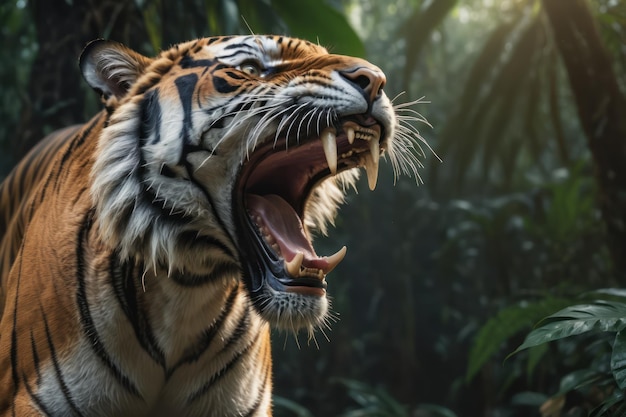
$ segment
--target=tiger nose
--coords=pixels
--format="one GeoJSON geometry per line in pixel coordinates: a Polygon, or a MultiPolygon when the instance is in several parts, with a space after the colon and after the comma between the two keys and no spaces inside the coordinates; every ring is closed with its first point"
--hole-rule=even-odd
{"type": "Polygon", "coordinates": [[[371,103],[381,96],[383,88],[386,82],[386,77],[380,70],[367,67],[361,66],[351,70],[341,71],[340,74],[364,94],[369,103],[371,103]]]}

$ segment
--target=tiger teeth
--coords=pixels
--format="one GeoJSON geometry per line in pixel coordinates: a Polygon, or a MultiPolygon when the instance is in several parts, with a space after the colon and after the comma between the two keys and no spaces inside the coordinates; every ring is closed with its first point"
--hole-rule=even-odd
{"type": "Polygon", "coordinates": [[[322,133],[320,137],[323,147],[325,155],[330,171],[332,175],[336,175],[337,171],[337,152],[336,133],[335,129],[331,128],[326,128],[322,133]]]}
{"type": "Polygon", "coordinates": [[[300,275],[300,271],[304,257],[304,255],[302,252],[298,252],[295,256],[291,261],[284,261],[284,265],[285,269],[291,277],[297,277],[300,275]]]}
{"type": "Polygon", "coordinates": [[[346,130],[347,137],[349,144],[353,145],[355,138],[355,131],[353,128],[349,127],[347,127],[346,130]]]}
{"type": "Polygon", "coordinates": [[[377,138],[373,138],[369,143],[370,149],[370,153],[372,157],[374,163],[377,165],[379,164],[380,154],[380,146],[377,138]]]}
{"type": "Polygon", "coordinates": [[[374,159],[371,153],[366,153],[364,156],[364,160],[368,181],[368,185],[371,191],[375,190],[377,182],[379,165],[378,162],[378,158],[374,159]]]}
{"type": "Polygon", "coordinates": [[[347,250],[346,246],[343,246],[339,251],[334,254],[330,256],[326,257],[326,259],[328,262],[328,268],[323,272],[326,274],[330,273],[344,258],[346,254],[347,250]]]}

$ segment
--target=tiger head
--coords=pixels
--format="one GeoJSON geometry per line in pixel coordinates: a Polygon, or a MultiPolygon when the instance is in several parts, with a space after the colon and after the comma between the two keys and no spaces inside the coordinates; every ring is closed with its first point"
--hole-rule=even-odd
{"type": "Polygon", "coordinates": [[[329,311],[325,278],[344,258],[346,247],[329,256],[318,256],[311,243],[313,232],[325,233],[344,197],[345,189],[353,185],[360,168],[365,168],[370,189],[376,186],[380,156],[385,154],[397,172],[418,169],[421,137],[407,121],[417,114],[403,105],[394,106],[384,92],[385,76],[379,68],[362,59],[328,53],[326,49],[306,41],[278,36],[238,36],[202,39],[174,46],[152,60],[114,42],[101,40],[90,43],[81,56],[80,67],[87,82],[101,94],[110,118],[100,137],[91,175],[91,189],[101,239],[125,258],[139,260],[148,268],[167,271],[169,277],[186,286],[219,284],[242,279],[258,312],[275,326],[286,329],[313,328],[325,323],[329,311]],[[397,116],[398,111],[413,112],[413,115],[397,116]]]}

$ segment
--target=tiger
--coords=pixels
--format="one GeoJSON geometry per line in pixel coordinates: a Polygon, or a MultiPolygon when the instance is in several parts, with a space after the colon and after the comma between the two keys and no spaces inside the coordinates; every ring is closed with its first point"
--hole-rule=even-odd
{"type": "Polygon", "coordinates": [[[327,256],[317,255],[312,242],[315,236],[327,234],[349,189],[356,187],[360,169],[365,169],[369,188],[376,188],[381,157],[390,162],[395,174],[418,174],[424,141],[412,122],[420,118],[410,102],[395,105],[385,92],[386,77],[380,68],[361,58],[334,54],[318,44],[280,35],[242,35],[204,38],[177,44],[150,58],[112,40],[97,39],[85,46],[78,63],[86,83],[99,94],[104,108],[84,125],[70,126],[43,139],[0,184],[0,416],[272,416],[272,365],[270,328],[311,334],[328,326],[333,314],[327,294],[327,276],[346,256],[346,246],[327,256]]]}

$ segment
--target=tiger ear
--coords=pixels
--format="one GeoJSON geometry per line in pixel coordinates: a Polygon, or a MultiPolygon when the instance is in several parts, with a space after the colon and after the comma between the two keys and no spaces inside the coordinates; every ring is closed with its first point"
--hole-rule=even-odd
{"type": "Polygon", "coordinates": [[[152,60],[134,51],[120,43],[103,39],[99,39],[89,43],[84,49],[79,59],[79,66],[84,78],[91,87],[102,95],[105,100],[113,96],[119,99],[125,95],[131,86],[145,70],[152,60]]]}

